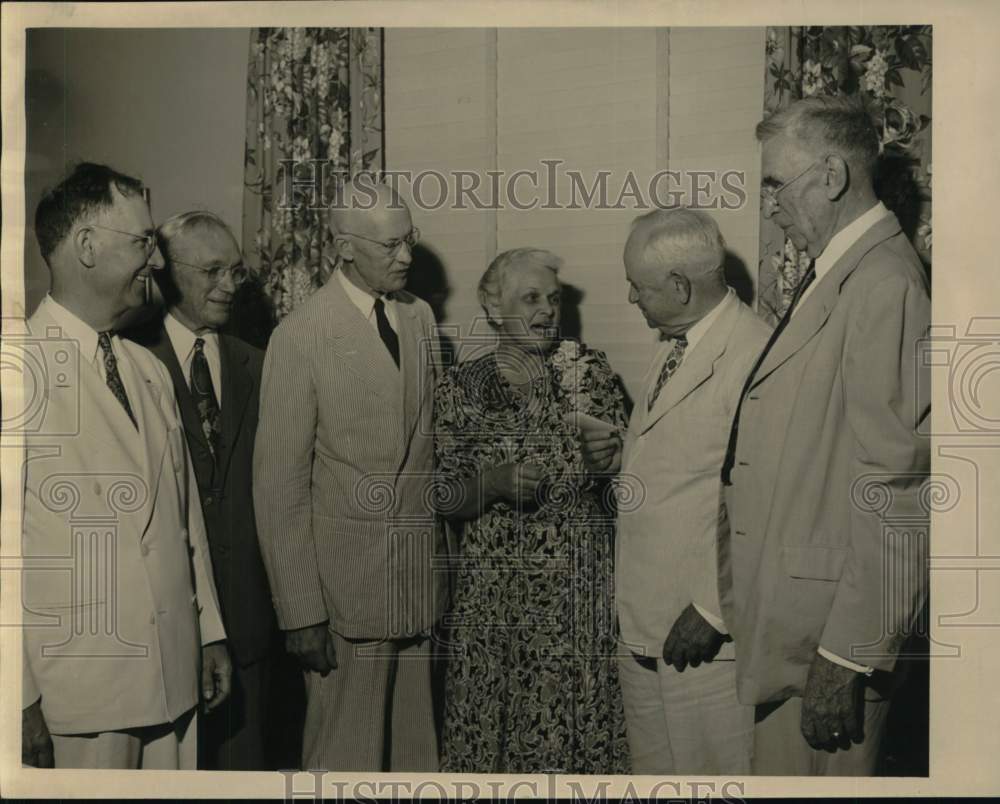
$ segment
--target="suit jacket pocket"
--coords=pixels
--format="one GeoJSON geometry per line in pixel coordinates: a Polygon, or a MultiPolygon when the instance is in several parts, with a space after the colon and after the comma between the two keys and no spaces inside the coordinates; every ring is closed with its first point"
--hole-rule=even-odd
{"type": "Polygon", "coordinates": [[[838,548],[818,546],[807,546],[785,545],[782,549],[782,563],[786,573],[794,578],[835,581],[840,580],[848,550],[844,548],[838,548]]]}

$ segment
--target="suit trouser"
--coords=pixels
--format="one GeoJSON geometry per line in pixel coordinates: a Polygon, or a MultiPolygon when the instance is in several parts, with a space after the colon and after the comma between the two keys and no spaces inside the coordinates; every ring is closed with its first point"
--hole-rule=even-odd
{"type": "Polygon", "coordinates": [[[633,771],[637,775],[743,775],[749,773],[754,731],[754,707],[741,705],[736,697],[735,661],[717,660],[679,672],[661,660],[645,659],[641,665],[633,655],[620,659],[620,675],[633,771]]]}
{"type": "Polygon", "coordinates": [[[201,732],[199,738],[199,768],[218,770],[267,770],[264,753],[265,729],[272,661],[269,656],[244,666],[234,665],[230,697],[215,710],[202,716],[200,722],[201,732]]]}
{"type": "Polygon", "coordinates": [[[303,743],[303,770],[393,772],[403,771],[434,772],[438,769],[438,749],[433,716],[430,638],[420,638],[375,642],[348,640],[333,632],[338,667],[324,677],[315,672],[306,672],[307,707],[303,743]]]}
{"type": "Polygon", "coordinates": [[[890,700],[873,694],[867,690],[864,706],[864,741],[859,744],[851,744],[850,749],[831,752],[813,749],[806,741],[800,730],[802,699],[798,697],[785,700],[772,711],[770,705],[757,706],[762,718],[755,727],[753,769],[754,775],[839,776],[874,776],[880,756],[880,748],[885,729],[890,700]]]}
{"type": "Polygon", "coordinates": [[[74,735],[52,734],[55,768],[183,770],[195,770],[197,758],[197,706],[173,722],[124,730],[74,735]]]}

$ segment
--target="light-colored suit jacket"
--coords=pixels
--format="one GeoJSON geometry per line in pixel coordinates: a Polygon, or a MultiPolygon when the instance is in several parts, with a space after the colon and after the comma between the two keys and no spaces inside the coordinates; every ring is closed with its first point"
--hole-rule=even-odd
{"type": "Polygon", "coordinates": [[[447,585],[444,575],[431,564],[445,555],[443,533],[435,516],[430,495],[434,466],[432,417],[434,318],[428,304],[406,292],[395,293],[401,361],[398,369],[381,339],[334,278],[282,321],[271,336],[264,362],[259,419],[254,456],[254,499],[259,538],[281,629],[294,629],[329,620],[334,631],[349,638],[392,639],[423,633],[443,614],[447,585]]]}
{"type": "Polygon", "coordinates": [[[46,299],[31,318],[23,348],[40,371],[25,380],[46,395],[26,425],[22,595],[25,621],[24,644],[23,704],[32,703],[39,695],[49,731],[62,734],[108,731],[172,721],[199,702],[202,645],[224,638],[197,491],[169,375],[150,352],[127,340],[117,342],[129,359],[118,362],[139,427],[138,432],[87,356],[81,356],[76,342],[64,338],[46,299]]]}
{"type": "Polygon", "coordinates": [[[864,233],[814,286],[762,363],[742,409],[734,471],[725,495],[732,528],[720,547],[720,585],[724,616],[736,642],[739,696],[746,705],[802,695],[809,667],[819,646],[842,657],[883,670],[892,670],[899,650],[926,596],[926,514],[919,495],[929,469],[929,439],[918,435],[918,426],[929,414],[929,387],[917,356],[918,342],[926,336],[930,320],[928,284],[922,265],[892,214],[864,233]]]}
{"type": "MultiPolygon", "coordinates": [[[[641,397],[636,401],[624,444],[621,481],[636,486],[625,498],[643,503],[623,506],[619,515],[616,596],[623,639],[636,654],[659,657],[669,631],[684,608],[693,603],[714,614],[719,615],[716,546],[721,517],[721,470],[730,425],[744,381],[769,336],[769,327],[732,293],[721,303],[723,307],[662,390],[650,412],[646,402],[672,341],[665,342],[651,365],[641,397]]],[[[718,658],[732,658],[733,645],[727,642],[718,658]]]]}

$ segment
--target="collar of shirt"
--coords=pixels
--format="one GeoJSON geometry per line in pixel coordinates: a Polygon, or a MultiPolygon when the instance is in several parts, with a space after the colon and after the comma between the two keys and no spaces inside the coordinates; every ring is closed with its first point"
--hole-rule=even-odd
{"type": "Polygon", "coordinates": [[[804,291],[797,304],[794,312],[801,308],[802,303],[812,290],[817,286],[836,263],[869,229],[889,214],[888,208],[880,201],[833,236],[822,253],[814,260],[815,279],[804,291]]]}
{"type": "MultiPolygon", "coordinates": [[[[98,332],[85,322],[55,300],[51,295],[47,295],[43,301],[46,310],[61,328],[63,337],[77,343],[81,356],[91,364],[102,365],[101,355],[99,355],[98,332]]],[[[115,345],[116,336],[112,336],[112,348],[116,355],[121,351],[115,345]]]]}
{"type": "Polygon", "coordinates": [[[204,350],[212,378],[215,395],[219,398],[221,387],[221,359],[218,333],[214,331],[197,334],[193,332],[171,314],[167,313],[164,318],[164,327],[179,362],[186,381],[190,388],[190,369],[193,358],[196,339],[200,337],[204,340],[204,350]]]}
{"type": "Polygon", "coordinates": [[[726,305],[730,304],[735,297],[735,293],[732,288],[728,288],[726,293],[716,306],[689,328],[686,334],[687,342],[687,346],[685,350],[685,355],[690,354],[693,348],[709,329],[722,312],[726,305]]]}
{"type": "MultiPolygon", "coordinates": [[[[335,271],[337,278],[351,302],[355,305],[372,327],[377,330],[377,323],[374,311],[375,297],[358,287],[348,279],[342,269],[335,271]]],[[[398,320],[396,314],[395,305],[390,295],[383,294],[379,297],[383,300],[387,318],[391,326],[398,332],[398,320]]]]}

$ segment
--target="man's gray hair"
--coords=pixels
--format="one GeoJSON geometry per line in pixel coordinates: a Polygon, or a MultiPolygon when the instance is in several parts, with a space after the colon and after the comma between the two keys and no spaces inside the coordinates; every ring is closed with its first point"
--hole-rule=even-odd
{"type": "Polygon", "coordinates": [[[869,178],[874,176],[879,152],[879,137],[871,117],[864,104],[853,96],[813,96],[799,101],[761,121],[756,128],[756,138],[763,143],[779,134],[785,134],[802,144],[818,158],[829,152],[839,153],[853,168],[862,170],[869,178]]]}
{"type": "Polygon", "coordinates": [[[226,222],[219,216],[207,210],[194,210],[174,215],[164,222],[157,228],[157,236],[160,248],[165,257],[169,262],[171,255],[171,246],[178,238],[190,235],[197,231],[212,229],[222,230],[236,239],[226,222]]]}
{"type": "Polygon", "coordinates": [[[655,259],[665,267],[690,269],[690,273],[700,274],[721,270],[724,264],[726,244],[717,223],[713,217],[702,211],[684,208],[670,209],[657,209],[636,218],[632,224],[632,233],[640,228],[644,229],[645,241],[641,251],[642,259],[655,259]]]}
{"type": "Polygon", "coordinates": [[[502,252],[495,257],[482,276],[478,285],[478,298],[483,309],[490,315],[486,304],[500,302],[506,275],[512,265],[529,264],[547,268],[557,275],[563,261],[552,252],[542,249],[530,247],[521,247],[502,252]]]}

